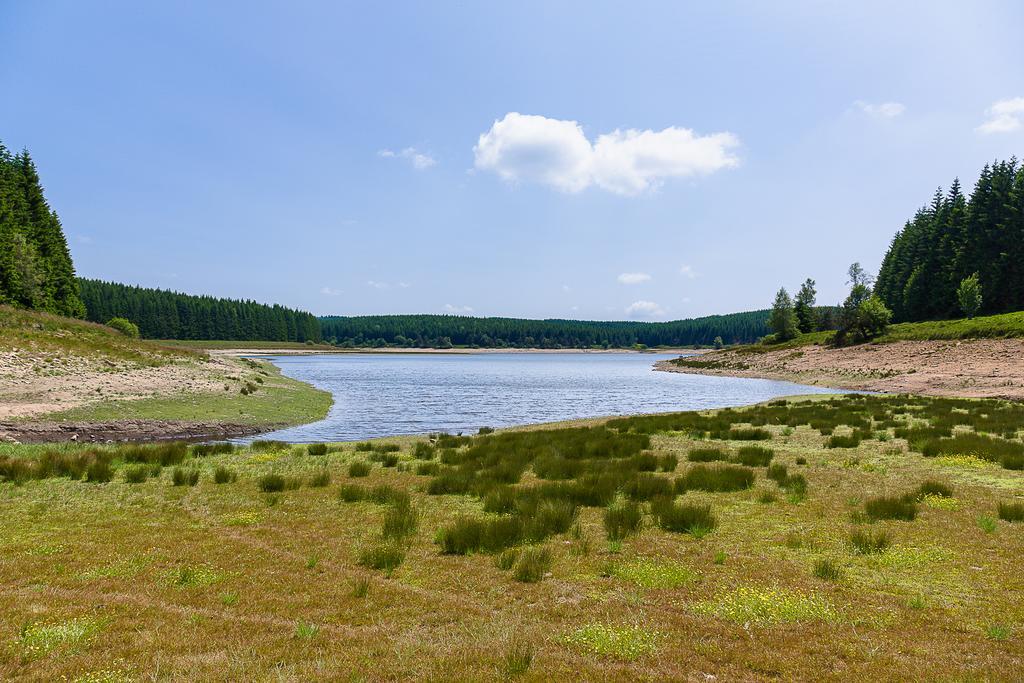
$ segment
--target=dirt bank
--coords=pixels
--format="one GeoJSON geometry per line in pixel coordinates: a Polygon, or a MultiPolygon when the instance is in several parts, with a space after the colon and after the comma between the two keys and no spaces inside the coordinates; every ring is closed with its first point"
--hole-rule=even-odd
{"type": "Polygon", "coordinates": [[[931,341],[904,341],[882,344],[868,344],[838,349],[814,345],[773,351],[757,347],[746,347],[703,355],[700,359],[683,359],[681,364],[676,361],[662,361],[655,364],[655,369],[672,372],[779,379],[808,384],[848,389],[945,396],[1005,398],[1024,401],[1024,339],[1003,340],[931,341]]]}
{"type": "Polygon", "coordinates": [[[22,443],[45,443],[69,441],[87,442],[128,441],[223,439],[254,435],[275,428],[270,425],[256,425],[222,422],[203,422],[160,420],[118,420],[106,422],[72,422],[68,423],[54,422],[0,422],[0,441],[16,441],[22,443]]]}

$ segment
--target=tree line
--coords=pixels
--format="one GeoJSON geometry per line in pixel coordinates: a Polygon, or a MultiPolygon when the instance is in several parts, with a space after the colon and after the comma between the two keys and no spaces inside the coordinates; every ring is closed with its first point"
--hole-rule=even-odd
{"type": "Polygon", "coordinates": [[[90,279],[80,279],[78,283],[88,320],[107,324],[113,319],[120,318],[135,324],[141,337],[155,339],[319,342],[321,338],[319,321],[312,314],[278,305],[268,305],[251,301],[191,295],[166,290],[146,288],[90,279]]]}
{"type": "Polygon", "coordinates": [[[426,347],[443,348],[455,346],[494,348],[618,348],[635,347],[713,345],[718,337],[720,343],[746,343],[755,341],[767,333],[768,310],[755,311],[666,322],[588,321],[553,319],[539,320],[445,315],[326,316],[320,318],[322,336],[327,342],[346,347],[426,347]]]}
{"type": "Polygon", "coordinates": [[[59,218],[49,206],[35,165],[27,151],[14,155],[0,142],[0,303],[72,317],[80,317],[84,314],[71,257],[59,218]]]}
{"type": "Polygon", "coordinates": [[[920,209],[894,237],[882,264],[875,286],[876,293],[892,312],[895,321],[915,321],[952,318],[977,313],[994,314],[1024,310],[1024,167],[1014,158],[985,166],[969,197],[965,196],[958,180],[954,180],[948,192],[937,190],[930,204],[920,209]]]}

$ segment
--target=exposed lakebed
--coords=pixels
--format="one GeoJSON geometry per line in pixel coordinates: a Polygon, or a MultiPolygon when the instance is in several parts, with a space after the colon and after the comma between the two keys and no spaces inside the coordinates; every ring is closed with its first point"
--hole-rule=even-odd
{"type": "Polygon", "coordinates": [[[474,432],[481,426],[502,427],[600,416],[705,409],[750,404],[786,395],[836,392],[831,389],[781,381],[657,372],[651,368],[655,361],[675,357],[666,354],[598,353],[388,354],[265,356],[281,368],[283,374],[330,392],[335,400],[327,419],[261,436],[293,442],[343,441],[428,432],[474,432]]]}

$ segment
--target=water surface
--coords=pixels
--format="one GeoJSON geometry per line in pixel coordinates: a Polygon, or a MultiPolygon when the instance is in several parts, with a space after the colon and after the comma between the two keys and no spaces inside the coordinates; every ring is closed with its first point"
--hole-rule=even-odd
{"type": "Polygon", "coordinates": [[[474,432],[481,426],[499,427],[600,416],[715,408],[750,404],[785,395],[835,392],[829,389],[771,380],[695,375],[652,371],[653,362],[676,355],[623,353],[497,353],[475,354],[386,354],[267,356],[286,375],[331,392],[335,402],[325,420],[260,436],[294,442],[344,441],[396,435],[435,432],[474,432]]]}

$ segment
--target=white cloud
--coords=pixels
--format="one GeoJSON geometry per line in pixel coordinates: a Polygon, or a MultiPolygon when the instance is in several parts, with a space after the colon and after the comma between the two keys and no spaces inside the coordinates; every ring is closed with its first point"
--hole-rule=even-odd
{"type": "Polygon", "coordinates": [[[678,272],[682,275],[690,279],[694,279],[697,277],[697,273],[693,270],[692,266],[683,264],[680,268],[678,272]]]}
{"type": "Polygon", "coordinates": [[[320,294],[328,296],[338,296],[344,292],[340,289],[336,289],[325,286],[320,289],[320,294]]]}
{"type": "Polygon", "coordinates": [[[635,318],[643,318],[662,317],[666,315],[665,309],[655,302],[643,300],[638,300],[629,305],[625,310],[626,314],[635,318]]]}
{"type": "Polygon", "coordinates": [[[996,101],[986,112],[988,117],[986,121],[976,128],[977,131],[986,134],[1013,132],[1021,129],[1024,124],[1024,96],[996,101]]]}
{"type": "Polygon", "coordinates": [[[475,310],[469,306],[457,306],[450,304],[445,304],[444,309],[447,313],[456,314],[468,314],[473,312],[475,310]]]}
{"type": "Polygon", "coordinates": [[[593,144],[586,136],[578,122],[510,112],[494,123],[489,131],[481,135],[474,149],[476,169],[493,171],[508,182],[538,182],[564,192],[574,193],[593,186],[621,195],[636,195],[658,186],[667,178],[709,174],[738,164],[740,160],[729,151],[740,143],[733,133],[723,132],[701,136],[686,128],[670,127],[660,131],[627,129],[599,135],[593,144]]]}
{"type": "Polygon", "coordinates": [[[436,165],[437,161],[431,155],[419,151],[414,147],[408,147],[396,152],[390,149],[383,149],[377,152],[379,157],[386,158],[400,158],[408,160],[416,170],[424,170],[436,165]]]}
{"type": "Polygon", "coordinates": [[[620,284],[631,285],[643,283],[651,280],[651,276],[649,274],[641,272],[634,272],[632,273],[623,273],[618,276],[617,279],[620,284]]]}
{"type": "Polygon", "coordinates": [[[854,104],[864,113],[873,118],[880,119],[890,119],[895,118],[903,114],[906,108],[903,104],[896,102],[889,102],[874,104],[858,100],[854,104]]]}

